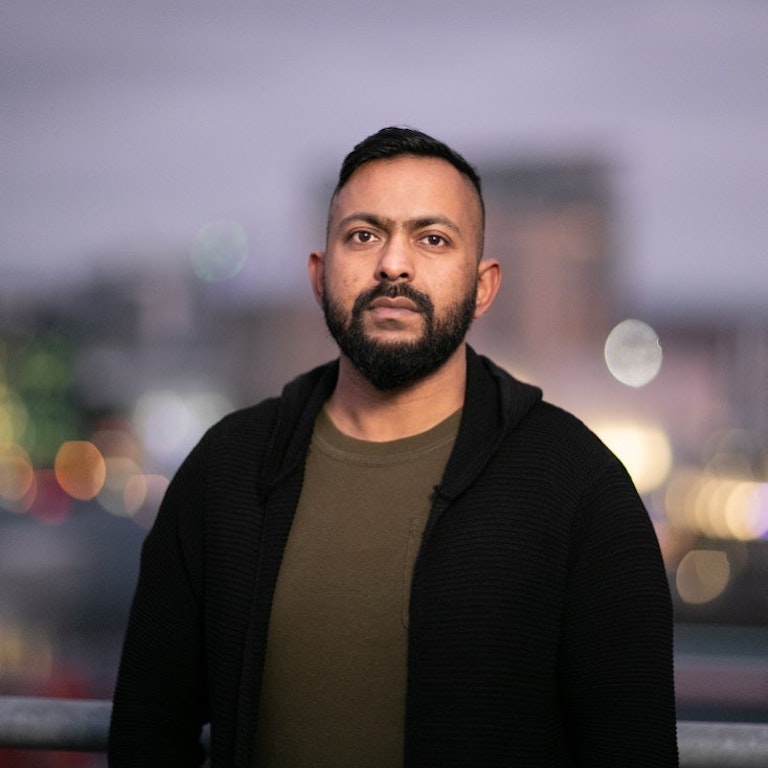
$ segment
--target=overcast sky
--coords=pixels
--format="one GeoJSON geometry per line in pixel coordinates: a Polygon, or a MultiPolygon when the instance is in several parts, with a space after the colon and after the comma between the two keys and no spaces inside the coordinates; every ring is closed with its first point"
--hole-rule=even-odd
{"type": "Polygon", "coordinates": [[[532,0],[408,0],[374,4],[349,0],[167,3],[147,0],[113,2],[5,0],[0,23],[0,278],[4,283],[64,285],[99,267],[117,266],[138,258],[160,262],[187,251],[199,227],[212,220],[239,220],[248,231],[252,257],[241,283],[274,291],[303,289],[306,249],[321,243],[316,206],[318,188],[355,142],[386,124],[410,124],[446,140],[482,168],[497,159],[558,158],[573,152],[593,154],[614,163],[621,224],[621,270],[636,302],[656,307],[768,305],[768,3],[763,0],[647,0],[643,2],[532,0]]]}

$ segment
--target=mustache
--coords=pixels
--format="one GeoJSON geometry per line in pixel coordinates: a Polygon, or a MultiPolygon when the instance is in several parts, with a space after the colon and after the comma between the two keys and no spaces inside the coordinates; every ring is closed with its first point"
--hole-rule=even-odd
{"type": "Polygon", "coordinates": [[[403,297],[412,301],[426,316],[431,317],[434,312],[434,305],[428,295],[415,289],[406,283],[394,283],[390,284],[380,283],[357,297],[353,306],[352,317],[359,316],[366,307],[377,298],[387,298],[391,299],[403,297]]]}

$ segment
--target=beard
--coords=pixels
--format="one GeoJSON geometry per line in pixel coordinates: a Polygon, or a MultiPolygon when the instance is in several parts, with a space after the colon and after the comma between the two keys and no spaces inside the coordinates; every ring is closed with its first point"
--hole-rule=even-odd
{"type": "Polygon", "coordinates": [[[463,341],[472,323],[476,306],[476,280],[462,299],[448,308],[443,317],[436,318],[433,302],[428,296],[405,283],[387,284],[381,283],[357,297],[348,322],[341,306],[331,298],[326,284],[323,291],[322,304],[327,327],[340,349],[362,375],[377,389],[384,392],[400,389],[423,379],[443,365],[463,341]],[[424,330],[420,337],[411,341],[382,342],[371,338],[364,329],[363,314],[372,301],[380,297],[393,298],[404,297],[410,300],[418,307],[424,321],[424,330]]]}

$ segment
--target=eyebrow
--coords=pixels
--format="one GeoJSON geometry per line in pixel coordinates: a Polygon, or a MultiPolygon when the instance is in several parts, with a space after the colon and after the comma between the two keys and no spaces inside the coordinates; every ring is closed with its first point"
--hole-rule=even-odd
{"type": "MultiPolygon", "coordinates": [[[[358,221],[366,223],[376,228],[384,230],[391,229],[395,226],[396,222],[390,218],[367,212],[359,211],[348,215],[339,221],[336,229],[342,229],[353,222],[358,221]]],[[[460,228],[451,220],[445,217],[437,215],[419,217],[405,222],[405,228],[410,231],[414,231],[436,225],[440,225],[445,227],[458,234],[462,234],[460,228]]]]}

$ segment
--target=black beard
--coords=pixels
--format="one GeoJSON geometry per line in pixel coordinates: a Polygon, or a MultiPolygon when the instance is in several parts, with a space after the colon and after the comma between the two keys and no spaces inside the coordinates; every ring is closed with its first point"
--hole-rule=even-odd
{"type": "Polygon", "coordinates": [[[328,329],[341,350],[365,378],[378,390],[387,392],[402,388],[421,380],[444,364],[463,341],[472,323],[476,306],[476,285],[472,286],[463,299],[448,309],[444,318],[436,320],[433,302],[427,295],[416,290],[406,283],[380,284],[359,296],[354,303],[348,325],[342,308],[329,297],[329,292],[325,286],[322,298],[323,311],[328,329]],[[406,297],[416,304],[423,316],[425,327],[421,338],[408,342],[381,343],[370,338],[363,328],[363,313],[373,300],[380,297],[406,297]]]}

